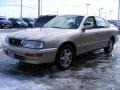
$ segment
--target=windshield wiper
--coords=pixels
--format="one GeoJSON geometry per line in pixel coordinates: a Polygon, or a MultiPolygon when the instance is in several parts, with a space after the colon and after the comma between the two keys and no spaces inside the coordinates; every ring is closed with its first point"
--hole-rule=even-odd
{"type": "Polygon", "coordinates": [[[66,29],[68,28],[58,27],[49,27],[52,28],[58,28],[62,29],[66,29]]]}
{"type": "Polygon", "coordinates": [[[62,29],[66,29],[68,28],[60,27],[56,27],[58,26],[52,27],[47,27],[43,26],[42,28],[58,28],[62,29]]]}

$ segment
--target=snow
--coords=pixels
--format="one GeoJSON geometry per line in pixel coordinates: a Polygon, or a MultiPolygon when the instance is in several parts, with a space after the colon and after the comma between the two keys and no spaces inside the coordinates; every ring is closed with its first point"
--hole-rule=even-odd
{"type": "Polygon", "coordinates": [[[2,44],[5,40],[5,37],[9,34],[3,33],[1,34],[0,32],[0,48],[2,48],[2,44]]]}

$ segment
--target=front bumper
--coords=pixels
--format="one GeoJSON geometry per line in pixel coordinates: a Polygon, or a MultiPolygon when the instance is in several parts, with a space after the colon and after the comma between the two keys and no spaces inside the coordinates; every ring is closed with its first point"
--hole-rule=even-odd
{"type": "Polygon", "coordinates": [[[54,62],[56,53],[57,52],[57,48],[53,48],[47,49],[36,50],[25,48],[18,47],[7,45],[9,44],[4,43],[2,46],[4,51],[6,55],[19,60],[20,61],[33,64],[49,63],[50,63],[54,62]]]}
{"type": "Polygon", "coordinates": [[[12,26],[12,24],[2,24],[1,26],[5,28],[11,28],[12,26]]]}
{"type": "Polygon", "coordinates": [[[28,26],[29,25],[22,24],[18,24],[18,27],[23,28],[27,28],[28,26]]]}
{"type": "Polygon", "coordinates": [[[117,43],[119,39],[119,36],[116,36],[115,39],[115,43],[117,43]]]}

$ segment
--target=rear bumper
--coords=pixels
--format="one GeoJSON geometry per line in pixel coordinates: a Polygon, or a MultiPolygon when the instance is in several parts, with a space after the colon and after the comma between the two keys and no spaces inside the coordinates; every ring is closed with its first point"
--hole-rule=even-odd
{"type": "Polygon", "coordinates": [[[12,26],[12,24],[2,24],[0,25],[4,28],[11,28],[12,26]]]}
{"type": "Polygon", "coordinates": [[[4,51],[6,55],[16,59],[23,62],[34,64],[49,63],[50,63],[54,62],[55,58],[55,57],[57,50],[56,48],[45,49],[39,50],[33,50],[24,48],[20,48],[12,46],[9,45],[4,43],[2,46],[4,51]]]}

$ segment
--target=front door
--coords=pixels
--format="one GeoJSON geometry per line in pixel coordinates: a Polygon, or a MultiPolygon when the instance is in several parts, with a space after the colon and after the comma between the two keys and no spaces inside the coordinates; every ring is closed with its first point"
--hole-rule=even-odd
{"type": "Polygon", "coordinates": [[[86,30],[81,32],[83,33],[80,34],[79,43],[79,53],[81,53],[96,49],[98,48],[98,44],[97,43],[99,40],[99,35],[97,34],[99,34],[97,30],[95,18],[93,17],[89,17],[84,21],[83,26],[84,27],[89,27],[84,29],[86,30]]]}

